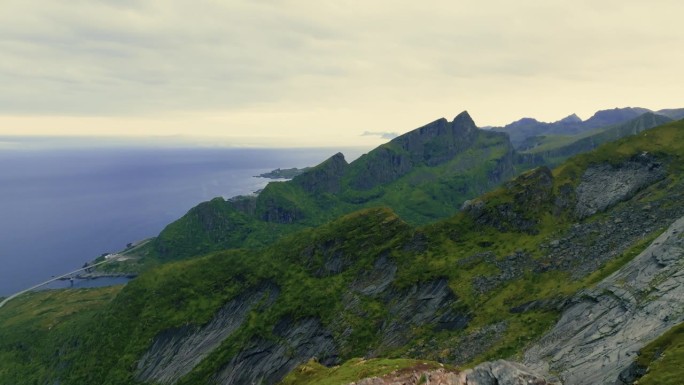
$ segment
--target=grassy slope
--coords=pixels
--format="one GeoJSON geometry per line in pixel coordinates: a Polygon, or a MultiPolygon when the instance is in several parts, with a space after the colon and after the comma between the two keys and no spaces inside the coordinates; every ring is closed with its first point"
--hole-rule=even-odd
{"type": "Polygon", "coordinates": [[[422,369],[430,370],[439,368],[443,366],[436,362],[408,359],[383,359],[383,358],[363,360],[358,358],[347,361],[342,365],[329,368],[312,361],[302,365],[288,375],[281,383],[281,385],[345,385],[369,377],[381,377],[396,371],[407,370],[418,366],[422,369]]]}
{"type": "Polygon", "coordinates": [[[648,373],[641,378],[638,383],[641,385],[681,385],[684,378],[684,324],[679,324],[645,347],[640,352],[638,363],[641,367],[648,368],[648,373]]]}
{"type": "MultiPolygon", "coordinates": [[[[561,233],[573,223],[569,215],[552,215],[552,197],[527,207],[516,200],[522,192],[535,187],[534,178],[539,173],[528,173],[516,182],[481,197],[486,209],[494,209],[503,203],[511,203],[513,208],[535,223],[534,231],[498,230],[488,225],[477,224],[464,212],[431,226],[415,229],[386,209],[369,209],[351,214],[318,228],[306,230],[283,239],[267,249],[222,251],[200,258],[163,265],[145,273],[127,285],[96,317],[74,317],[57,340],[43,339],[41,334],[22,333],[21,341],[34,347],[36,357],[51,357],[55,350],[64,347],[63,353],[44,361],[28,362],[21,358],[22,346],[17,341],[3,345],[3,367],[15,368],[5,378],[22,372],[20,384],[46,378],[58,366],[63,384],[99,383],[110,384],[134,383],[132,375],[136,362],[159,331],[192,323],[206,323],[221,305],[246,289],[264,282],[273,282],[281,288],[281,294],[273,307],[250,315],[250,320],[180,383],[202,384],[253,336],[272,338],[272,326],[283,317],[316,317],[338,334],[332,322],[343,318],[342,328],[351,327],[353,332],[341,353],[342,359],[363,356],[378,343],[377,328],[387,314],[385,304],[371,298],[361,300],[362,315],[344,310],[341,300],[349,285],[361,271],[369,270],[379,255],[387,254],[398,266],[395,290],[406,288],[414,283],[445,276],[460,299],[459,307],[470,312],[473,320],[465,331],[437,331],[424,327],[411,330],[409,344],[385,353],[391,357],[412,356],[447,361],[451,360],[464,336],[493,324],[504,323],[508,326],[499,341],[469,363],[514,355],[550,327],[558,315],[553,310],[537,310],[523,314],[514,314],[508,311],[513,306],[534,300],[572,294],[581,287],[592,284],[629,261],[648,241],[635,241],[629,249],[593,275],[577,281],[558,270],[534,275],[530,272],[483,295],[473,291],[472,281],[475,276],[496,274],[499,269],[482,260],[463,261],[477,253],[490,251],[500,258],[520,249],[538,257],[538,245],[561,233]],[[327,257],[337,253],[349,261],[349,268],[337,275],[320,274],[327,257]],[[416,236],[425,237],[426,248],[416,252],[406,247],[416,236]]],[[[553,193],[566,183],[577,184],[582,171],[593,162],[617,162],[646,150],[668,160],[672,171],[671,186],[677,185],[684,171],[684,122],[678,122],[605,146],[598,151],[576,157],[555,170],[553,185],[548,187],[553,193]]],[[[0,317],[0,333],[15,334],[19,326],[0,317]]],[[[668,194],[666,189],[653,187],[648,194],[668,194]]]]}
{"type": "Polygon", "coordinates": [[[119,293],[121,286],[96,289],[45,291],[25,294],[11,301],[0,310],[0,384],[45,383],[59,371],[57,361],[68,358],[68,341],[75,337],[85,325],[94,321],[94,317],[119,293]]]}

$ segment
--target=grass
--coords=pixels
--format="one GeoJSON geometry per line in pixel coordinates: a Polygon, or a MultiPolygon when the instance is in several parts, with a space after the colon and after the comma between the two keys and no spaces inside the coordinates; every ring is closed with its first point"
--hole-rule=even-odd
{"type": "MultiPolygon", "coordinates": [[[[204,384],[239,351],[256,338],[277,340],[272,328],[282,319],[316,318],[338,338],[351,329],[348,343],[339,354],[342,359],[362,356],[377,348],[382,339],[379,330],[390,310],[386,298],[360,296],[358,307],[348,309],[342,300],[357,277],[370,270],[381,255],[397,266],[396,277],[390,289],[396,293],[424,281],[446,278],[458,299],[452,307],[472,320],[465,330],[435,331],[431,326],[415,325],[407,330],[408,345],[386,349],[386,357],[415,357],[419,353],[432,360],[449,359],[441,353],[454,348],[461,337],[495,323],[508,325],[500,338],[468,364],[473,364],[486,359],[513,357],[552,326],[559,314],[554,309],[539,309],[523,314],[512,314],[510,308],[531,301],[571,296],[581,288],[599,282],[633,258],[658,234],[654,233],[637,242],[592,275],[578,281],[566,273],[556,270],[536,275],[529,271],[482,294],[473,289],[473,278],[500,274],[499,268],[482,256],[487,252],[498,260],[520,250],[534,260],[544,256],[539,246],[562,235],[575,222],[570,212],[556,212],[554,203],[561,184],[577,185],[584,169],[593,163],[624,160],[648,150],[669,161],[672,178],[680,178],[684,169],[684,123],[667,126],[603,147],[600,151],[575,158],[554,171],[550,185],[541,169],[527,173],[497,190],[480,197],[487,218],[477,218],[464,211],[434,224],[416,228],[386,207],[365,208],[314,228],[287,227],[301,230],[285,236],[276,226],[272,232],[283,238],[267,247],[211,251],[205,256],[162,264],[144,271],[124,288],[32,294],[0,310],[0,383],[29,384],[59,379],[61,384],[133,384],[137,362],[161,331],[208,322],[222,305],[244,292],[267,282],[280,288],[279,296],[271,307],[250,313],[248,320],[178,384],[204,384]],[[516,228],[517,219],[531,222],[527,229],[516,228]],[[331,261],[339,261],[340,270],[330,271],[331,261]]],[[[248,239],[269,228],[249,227],[232,231],[233,221],[221,222],[221,212],[243,218],[219,199],[197,208],[183,221],[166,228],[166,246],[172,247],[179,237],[185,237],[178,252],[212,250],[211,237],[224,240],[244,236],[248,239]],[[214,233],[193,233],[195,226],[210,223],[219,225],[214,233]]],[[[335,384],[369,375],[380,375],[417,361],[380,360],[350,361],[337,368],[324,368],[312,361],[293,374],[292,384],[335,384]]],[[[644,190],[644,194],[666,194],[677,186],[672,183],[644,190]]],[[[405,195],[407,200],[438,194],[422,184],[415,196],[405,195]]],[[[396,184],[398,198],[410,189],[396,184]]],[[[396,194],[386,190],[383,197],[396,194]]]]}
{"type": "Polygon", "coordinates": [[[649,344],[640,351],[638,361],[639,367],[648,368],[648,373],[638,380],[639,385],[681,385],[684,380],[684,339],[684,323],[676,326],[649,344]]]}
{"type": "Polygon", "coordinates": [[[69,354],[70,341],[80,333],[85,332],[84,326],[91,322],[97,313],[107,306],[120,291],[121,285],[105,288],[69,290],[52,290],[27,293],[11,301],[0,310],[0,383],[7,384],[51,383],[60,370],[59,360],[69,354]]]}
{"type": "Polygon", "coordinates": [[[437,369],[444,366],[436,362],[410,359],[389,359],[381,358],[364,360],[366,359],[355,358],[348,361],[341,365],[330,368],[324,366],[314,361],[310,361],[300,366],[283,379],[280,385],[345,385],[369,377],[381,377],[396,371],[407,370],[419,366],[423,370],[437,369]]]}

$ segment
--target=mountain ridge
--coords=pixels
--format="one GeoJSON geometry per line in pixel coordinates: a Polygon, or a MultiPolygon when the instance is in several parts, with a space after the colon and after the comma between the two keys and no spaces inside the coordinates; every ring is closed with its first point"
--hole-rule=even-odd
{"type": "MultiPolygon", "coordinates": [[[[623,123],[649,112],[658,114],[660,111],[652,111],[648,109],[639,107],[633,107],[617,108],[612,109],[600,110],[594,113],[590,118],[583,120],[574,113],[565,118],[551,123],[541,122],[533,118],[524,118],[513,122],[502,127],[496,127],[490,128],[495,131],[507,133],[516,149],[528,138],[541,135],[576,135],[599,128],[623,123]]],[[[684,117],[683,110],[673,109],[671,110],[661,110],[663,115],[669,114],[673,116],[679,116],[680,113],[684,117]]]]}
{"type": "Polygon", "coordinates": [[[372,150],[348,164],[341,152],[286,182],[271,182],[257,196],[237,197],[222,203],[219,199],[211,205],[214,212],[193,210],[164,229],[153,243],[155,252],[163,258],[181,258],[224,248],[260,245],[300,229],[321,224],[336,217],[359,209],[381,205],[392,207],[404,218],[413,223],[425,223],[455,213],[464,201],[488,190],[514,175],[517,169],[531,167],[540,161],[535,156],[517,156],[505,134],[478,129],[469,114],[465,111],[456,116],[452,122],[442,118],[404,134],[372,150]],[[230,237],[223,234],[223,228],[238,229],[230,237]],[[218,228],[198,224],[221,223],[218,228]]]}

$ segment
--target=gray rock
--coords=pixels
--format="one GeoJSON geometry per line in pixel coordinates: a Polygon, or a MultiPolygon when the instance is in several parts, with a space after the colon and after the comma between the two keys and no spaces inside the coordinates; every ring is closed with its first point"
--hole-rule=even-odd
{"type": "Polygon", "coordinates": [[[352,290],[368,296],[375,296],[380,294],[388,288],[394,280],[396,274],[397,268],[396,264],[389,259],[384,253],[375,262],[372,270],[361,274],[351,285],[352,290]]]}
{"type": "Polygon", "coordinates": [[[514,362],[501,360],[483,363],[470,370],[465,371],[463,374],[466,379],[464,384],[471,385],[552,385],[553,383],[549,382],[543,377],[535,373],[530,369],[521,364],[514,362]]]}
{"type": "Polygon", "coordinates": [[[566,309],[555,327],[525,353],[525,363],[537,371],[558,373],[565,385],[613,384],[635,359],[638,350],[670,328],[684,320],[684,239],[679,235],[684,229],[684,216],[673,224],[645,250],[624,267],[601,282],[595,288],[579,293],[566,309]]]}
{"type": "Polygon", "coordinates": [[[498,323],[487,325],[462,337],[454,345],[456,346],[451,351],[447,358],[449,363],[453,365],[462,365],[472,361],[477,356],[484,353],[501,340],[508,328],[507,322],[498,322],[498,323]]]}
{"type": "Polygon", "coordinates": [[[667,172],[664,167],[651,156],[645,153],[617,166],[606,164],[593,165],[586,170],[576,191],[577,201],[575,211],[576,216],[581,219],[592,215],[631,197],[639,190],[665,177],[667,172]]]}
{"type": "Polygon", "coordinates": [[[223,342],[232,333],[243,324],[249,312],[258,304],[263,301],[262,306],[270,306],[275,300],[279,292],[278,288],[273,285],[265,284],[253,290],[249,290],[223,306],[207,324],[201,326],[195,325],[187,325],[183,327],[164,331],[155,337],[149,349],[138,362],[137,368],[136,379],[145,382],[150,382],[154,381],[163,384],[173,384],[190,371],[223,342]]]}
{"type": "Polygon", "coordinates": [[[432,324],[438,330],[453,330],[465,328],[468,324],[470,318],[468,314],[458,312],[454,307],[458,299],[449,287],[447,279],[440,279],[435,281],[423,282],[414,285],[408,289],[400,292],[388,291],[386,300],[389,304],[388,311],[389,315],[383,323],[380,333],[382,339],[378,352],[387,348],[400,346],[410,340],[410,328],[417,326],[432,324]]]}
{"type": "Polygon", "coordinates": [[[332,334],[324,328],[317,319],[307,318],[295,322],[290,319],[281,320],[274,329],[275,340],[268,340],[259,338],[252,340],[249,346],[241,351],[211,379],[213,383],[222,385],[243,384],[263,384],[268,385],[277,383],[288,373],[301,364],[313,358],[325,365],[330,365],[338,363],[337,350],[332,334]]]}
{"type": "Polygon", "coordinates": [[[467,370],[460,373],[446,370],[442,368],[434,370],[426,370],[419,367],[401,370],[382,377],[367,378],[348,385],[419,385],[423,384],[428,385],[432,384],[439,385],[559,385],[561,384],[548,382],[543,378],[521,364],[502,360],[491,362],[485,362],[472,369],[467,370]]]}

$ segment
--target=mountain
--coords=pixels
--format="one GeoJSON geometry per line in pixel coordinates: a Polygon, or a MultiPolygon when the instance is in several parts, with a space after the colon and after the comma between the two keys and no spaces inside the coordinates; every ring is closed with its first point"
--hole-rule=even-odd
{"type": "MultiPolygon", "coordinates": [[[[684,122],[677,121],[612,142],[566,161],[554,170],[542,167],[527,171],[497,188],[464,203],[461,210],[444,219],[422,226],[412,225],[387,207],[364,208],[279,239],[266,247],[222,250],[197,258],[162,264],[144,272],[125,287],[33,293],[13,300],[0,310],[0,383],[23,384],[226,384],[277,383],[291,373],[289,385],[304,385],[308,374],[345,372],[337,384],[351,383],[389,366],[411,368],[416,363],[386,360],[391,357],[420,359],[430,371],[436,365],[473,367],[472,375],[500,376],[500,368],[518,368],[522,366],[492,360],[522,358],[528,366],[550,378],[558,375],[565,385],[595,383],[594,371],[577,370],[605,363],[599,370],[609,383],[631,381],[652,366],[644,381],[658,368],[669,376],[655,377],[662,384],[678,384],[682,374],[681,364],[636,355],[640,350],[678,352],[677,333],[683,321],[684,296],[681,292],[684,202],[684,122]],[[359,357],[377,357],[368,372],[359,357]]],[[[280,185],[297,190],[343,191],[349,183],[362,183],[368,189],[378,188],[357,174],[338,155],[320,167],[318,177],[280,185]]],[[[403,156],[384,177],[402,181],[408,164],[417,168],[448,164],[447,153],[462,154],[457,140],[440,146],[440,151],[404,152],[406,142],[395,142],[371,156],[383,157],[384,151],[403,156]]],[[[480,134],[448,123],[435,123],[436,131],[480,134]]],[[[429,144],[431,129],[413,134],[429,144]]],[[[248,211],[246,207],[228,212],[229,216],[248,211]]]]}
{"type": "Polygon", "coordinates": [[[541,163],[540,157],[516,154],[505,134],[477,128],[468,112],[462,112],[450,122],[442,118],[391,140],[350,163],[340,153],[286,182],[270,182],[258,196],[238,197],[225,201],[220,197],[192,209],[182,218],[166,227],[151,245],[154,253],[164,260],[183,258],[225,248],[258,246],[269,244],[280,237],[308,227],[317,226],[340,216],[360,209],[381,206],[389,207],[410,224],[425,224],[456,213],[464,201],[490,190],[521,171],[541,163]]]}
{"type": "Polygon", "coordinates": [[[507,133],[516,149],[520,148],[527,138],[543,135],[564,135],[569,136],[576,135],[599,128],[623,123],[635,118],[643,114],[652,111],[642,108],[617,108],[610,110],[602,110],[597,112],[591,117],[583,122],[577,115],[573,114],[556,122],[550,123],[540,122],[531,118],[524,118],[503,127],[497,127],[493,128],[494,131],[507,133]]]}
{"type": "Polygon", "coordinates": [[[679,108],[681,109],[663,109],[656,112],[658,114],[664,116],[666,116],[674,120],[679,120],[684,119],[684,108],[679,108]]]}
{"type": "Polygon", "coordinates": [[[554,164],[567,158],[574,155],[589,151],[604,143],[616,140],[629,135],[635,135],[645,130],[662,125],[671,121],[670,118],[650,112],[647,112],[636,118],[620,124],[609,126],[572,137],[551,137],[539,136],[526,139],[524,152],[532,153],[542,156],[550,164],[554,164]]]}

